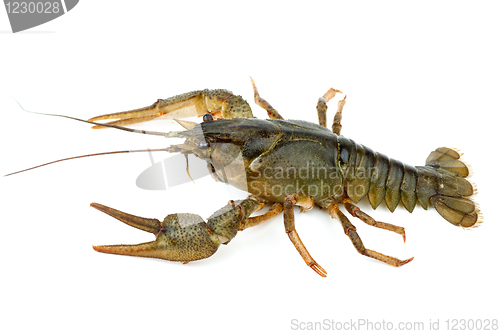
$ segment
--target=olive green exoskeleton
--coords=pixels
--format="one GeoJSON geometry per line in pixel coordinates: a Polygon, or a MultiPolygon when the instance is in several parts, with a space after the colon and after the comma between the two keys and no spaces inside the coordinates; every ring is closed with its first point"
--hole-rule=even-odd
{"type": "Polygon", "coordinates": [[[482,221],[479,209],[472,199],[475,190],[468,180],[469,169],[460,159],[460,155],[452,149],[441,147],[431,152],[423,166],[411,166],[381,154],[340,135],[342,112],[346,98],[339,101],[331,132],[326,127],[327,102],[341,92],[332,88],[319,99],[317,106],[319,125],[303,121],[286,120],[265,100],[261,98],[252,79],[255,102],[266,110],[270,119],[262,120],[254,118],[249,104],[242,98],[226,90],[209,90],[195,91],[158,101],[149,107],[95,117],[87,121],[97,128],[113,127],[123,130],[173,137],[185,138],[185,143],[171,146],[166,151],[193,155],[206,161],[209,171],[216,180],[228,183],[251,194],[247,199],[230,202],[205,221],[197,215],[186,213],[169,214],[163,221],[135,216],[95,203],[91,206],[129,225],[155,234],[157,240],[139,245],[94,246],[97,252],[159,258],[167,260],[187,262],[206,258],[214,254],[220,245],[229,243],[239,231],[262,223],[283,212],[285,231],[307,265],[321,276],[326,276],[326,271],[313,259],[300,239],[295,227],[293,206],[299,206],[301,211],[308,211],[316,205],[323,208],[334,218],[338,219],[358,252],[364,255],[395,266],[402,266],[413,259],[402,260],[365,248],[355,228],[340,209],[340,204],[353,216],[370,225],[397,233],[405,237],[404,228],[390,224],[376,221],[354,204],[366,196],[374,209],[384,201],[391,212],[401,203],[409,212],[413,211],[417,203],[425,209],[432,206],[451,224],[465,228],[475,227],[482,221]],[[204,116],[201,124],[178,120],[186,130],[166,133],[131,130],[122,126],[151,120],[158,117],[177,118],[192,116],[204,116]],[[266,204],[270,204],[270,208],[265,214],[250,216],[266,204]],[[107,124],[95,122],[115,119],[107,124]]]}

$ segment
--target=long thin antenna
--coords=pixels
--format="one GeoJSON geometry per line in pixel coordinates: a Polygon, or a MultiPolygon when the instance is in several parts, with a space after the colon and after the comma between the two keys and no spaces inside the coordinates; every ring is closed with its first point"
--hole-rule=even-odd
{"type": "MultiPolygon", "coordinates": [[[[177,131],[172,131],[167,133],[161,132],[133,129],[115,125],[94,122],[81,119],[69,116],[64,115],[43,113],[31,111],[24,109],[22,105],[14,98],[14,100],[19,106],[23,111],[35,114],[47,116],[61,117],[86,123],[96,125],[112,128],[125,131],[151,135],[161,136],[169,138],[174,137],[183,137],[181,135],[184,131],[179,132],[177,131]]],[[[61,159],[46,163],[36,166],[29,168],[4,175],[5,176],[9,176],[34,169],[55,163],[69,160],[87,157],[104,155],[113,154],[128,153],[149,152],[154,152],[163,151],[167,152],[170,150],[167,148],[163,148],[161,149],[151,149],[129,150],[106,152],[83,155],[61,159]]]]}
{"type": "Polygon", "coordinates": [[[41,167],[59,162],[75,159],[88,157],[112,154],[128,153],[151,152],[156,152],[163,151],[168,152],[170,148],[164,148],[160,149],[150,149],[130,150],[116,151],[110,152],[106,152],[90,154],[72,157],[61,159],[46,163],[26,169],[18,171],[4,175],[4,177],[9,176],[16,174],[34,169],[41,167]]]}
{"type": "Polygon", "coordinates": [[[14,100],[19,106],[23,111],[35,114],[49,116],[60,117],[74,120],[87,123],[89,124],[113,128],[125,131],[138,133],[151,135],[162,136],[169,138],[170,137],[176,137],[179,132],[174,131],[166,133],[164,132],[149,131],[143,130],[133,129],[115,125],[102,123],[94,122],[73,117],[65,115],[53,114],[43,113],[25,110],[22,106],[17,100],[13,98],[14,100]]]}

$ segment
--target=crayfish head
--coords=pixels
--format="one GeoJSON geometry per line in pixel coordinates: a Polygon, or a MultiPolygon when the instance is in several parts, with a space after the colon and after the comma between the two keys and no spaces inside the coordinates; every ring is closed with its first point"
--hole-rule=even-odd
{"type": "Polygon", "coordinates": [[[207,116],[207,121],[197,125],[189,124],[182,124],[187,130],[176,134],[176,136],[186,138],[185,143],[178,145],[173,145],[169,148],[169,152],[178,152],[182,154],[193,154],[207,161],[216,178],[243,190],[247,190],[246,177],[248,167],[254,159],[271,150],[281,138],[281,128],[274,123],[265,120],[241,118],[225,119],[213,119],[207,116]]]}
{"type": "MultiPolygon", "coordinates": [[[[272,148],[281,136],[281,128],[275,124],[266,120],[239,118],[234,119],[221,119],[200,124],[204,139],[211,147],[215,144],[223,144],[228,143],[237,146],[242,155],[245,160],[251,160],[259,156],[272,148]]],[[[234,156],[236,151],[232,150],[226,153],[234,156]]]]}
{"type": "Polygon", "coordinates": [[[218,178],[232,185],[241,190],[248,191],[247,178],[249,171],[249,167],[253,160],[265,153],[275,146],[281,135],[281,128],[275,124],[266,120],[239,118],[234,119],[223,119],[202,123],[201,126],[205,141],[208,143],[210,154],[210,161],[218,178]]]}

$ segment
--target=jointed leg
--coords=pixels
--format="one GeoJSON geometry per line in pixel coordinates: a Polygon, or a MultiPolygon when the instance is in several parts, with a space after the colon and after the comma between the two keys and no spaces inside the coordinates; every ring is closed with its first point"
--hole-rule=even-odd
{"type": "Polygon", "coordinates": [[[331,88],[323,95],[323,96],[318,99],[317,107],[316,107],[318,115],[319,125],[320,125],[326,128],[326,112],[328,107],[326,103],[335,97],[336,93],[342,93],[341,91],[331,88]]]}
{"type": "Polygon", "coordinates": [[[259,225],[267,221],[281,213],[283,210],[283,205],[280,203],[273,203],[267,212],[261,215],[250,217],[240,225],[239,231],[245,230],[245,229],[259,225]]]}
{"type": "Polygon", "coordinates": [[[344,95],[344,98],[338,102],[338,103],[337,111],[334,117],[334,121],[332,126],[332,130],[334,134],[340,135],[341,130],[342,126],[340,122],[341,122],[342,116],[342,111],[346,101],[346,95],[344,95]]]}
{"type": "Polygon", "coordinates": [[[254,80],[250,77],[254,93],[254,97],[255,103],[267,111],[269,118],[274,119],[279,119],[283,120],[284,119],[265,99],[261,98],[259,94],[256,86],[254,80]]]}
{"type": "Polygon", "coordinates": [[[406,240],[405,233],[405,229],[402,227],[387,223],[376,221],[370,216],[364,212],[355,205],[351,203],[350,199],[346,199],[343,204],[346,209],[352,216],[357,218],[369,225],[379,228],[387,230],[392,231],[403,236],[404,241],[406,240]]]}
{"type": "Polygon", "coordinates": [[[337,204],[332,202],[327,209],[332,218],[335,218],[339,220],[343,226],[344,232],[350,239],[357,251],[361,254],[375,259],[397,267],[399,267],[408,263],[413,259],[413,257],[409,259],[403,261],[393,257],[385,255],[369,249],[365,248],[358,234],[357,234],[355,226],[353,226],[344,214],[340,210],[337,204]]]}
{"type": "Polygon", "coordinates": [[[295,229],[294,218],[294,213],[293,208],[295,204],[299,205],[307,210],[313,207],[314,203],[311,198],[307,197],[301,198],[294,194],[285,197],[284,208],[284,218],[285,230],[290,239],[305,262],[310,267],[317,273],[322,277],[326,277],[326,272],[311,256],[302,242],[298,234],[295,229]]]}

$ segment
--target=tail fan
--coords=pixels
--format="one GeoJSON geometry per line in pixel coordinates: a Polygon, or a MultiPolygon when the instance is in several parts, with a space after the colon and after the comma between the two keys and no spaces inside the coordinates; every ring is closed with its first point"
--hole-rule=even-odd
{"type": "Polygon", "coordinates": [[[430,153],[426,161],[426,166],[432,168],[438,173],[436,192],[429,200],[429,204],[435,208],[442,217],[452,224],[466,228],[477,227],[482,221],[481,213],[478,206],[471,197],[475,194],[474,186],[466,179],[469,175],[469,169],[465,163],[460,160],[460,154],[451,148],[440,147],[430,153]]]}

